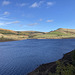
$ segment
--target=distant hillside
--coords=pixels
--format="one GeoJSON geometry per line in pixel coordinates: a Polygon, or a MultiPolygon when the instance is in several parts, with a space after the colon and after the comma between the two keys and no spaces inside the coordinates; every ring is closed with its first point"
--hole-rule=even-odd
{"type": "Polygon", "coordinates": [[[54,31],[56,31],[61,32],[67,34],[67,33],[74,34],[75,34],[75,29],[70,29],[60,28],[54,31]]]}
{"type": "Polygon", "coordinates": [[[43,34],[45,32],[33,31],[16,31],[4,29],[0,28],[0,41],[4,41],[7,40],[5,41],[14,40],[21,40],[31,38],[35,37],[34,36],[43,34]]]}
{"type": "Polygon", "coordinates": [[[28,35],[28,36],[32,35],[41,34],[45,32],[33,31],[17,31],[17,34],[20,35],[28,35]]]}
{"type": "Polygon", "coordinates": [[[71,38],[75,38],[75,29],[68,29],[60,28],[56,30],[50,32],[46,32],[32,31],[16,31],[4,29],[0,28],[0,40],[10,39],[14,40],[18,40],[29,39],[64,39],[71,38]]]}
{"type": "Polygon", "coordinates": [[[34,38],[36,38],[43,39],[41,38],[46,39],[57,39],[70,38],[75,38],[75,29],[70,29],[60,28],[58,29],[53,31],[40,35],[35,36],[34,38]]]}
{"type": "Polygon", "coordinates": [[[4,29],[0,28],[0,34],[10,34],[23,35],[28,35],[38,33],[43,33],[45,32],[33,31],[16,31],[4,29]]]}
{"type": "Polygon", "coordinates": [[[0,34],[16,34],[18,32],[14,31],[5,29],[0,28],[0,34]]]}
{"type": "Polygon", "coordinates": [[[37,33],[35,34],[39,33],[48,34],[57,34],[57,32],[64,34],[75,34],[75,29],[70,29],[60,28],[56,30],[49,32],[45,32],[33,31],[16,31],[4,29],[0,28],[0,34],[15,34],[26,35],[27,34],[28,35],[37,33]]]}
{"type": "Polygon", "coordinates": [[[75,29],[71,29],[59,28],[59,29],[46,33],[48,34],[61,36],[66,35],[74,35],[75,33],[75,29]]]}

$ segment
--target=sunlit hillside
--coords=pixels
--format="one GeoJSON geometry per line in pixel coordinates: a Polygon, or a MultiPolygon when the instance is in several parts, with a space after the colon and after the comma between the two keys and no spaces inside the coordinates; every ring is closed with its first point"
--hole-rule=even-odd
{"type": "Polygon", "coordinates": [[[71,38],[75,38],[75,29],[68,29],[60,28],[56,30],[50,32],[46,32],[32,31],[14,31],[5,29],[1,29],[0,27],[0,40],[9,40],[7,39],[13,40],[17,40],[30,39],[58,39],[71,38]]]}

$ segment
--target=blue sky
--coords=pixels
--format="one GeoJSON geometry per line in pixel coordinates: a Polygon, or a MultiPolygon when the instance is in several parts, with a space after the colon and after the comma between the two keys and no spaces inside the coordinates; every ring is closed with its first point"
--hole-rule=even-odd
{"type": "Polygon", "coordinates": [[[32,30],[33,31],[41,31],[48,32],[52,30],[54,30],[60,28],[66,28],[75,29],[75,0],[0,0],[0,28],[8,29],[13,30],[27,31],[31,30],[30,31],[32,30]]]}

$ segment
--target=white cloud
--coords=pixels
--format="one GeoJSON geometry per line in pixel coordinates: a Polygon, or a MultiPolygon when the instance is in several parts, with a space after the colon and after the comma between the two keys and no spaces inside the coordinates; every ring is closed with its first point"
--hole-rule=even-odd
{"type": "Polygon", "coordinates": [[[10,13],[6,11],[5,10],[4,15],[9,15],[10,13]]]}
{"type": "Polygon", "coordinates": [[[19,21],[14,21],[12,22],[0,22],[0,25],[4,25],[15,24],[21,22],[19,21]]]}
{"type": "Polygon", "coordinates": [[[39,7],[39,6],[36,2],[31,5],[32,8],[39,7]]]}
{"type": "Polygon", "coordinates": [[[39,1],[41,2],[36,2],[34,3],[30,6],[31,8],[40,7],[41,5],[44,1],[39,1]]]}
{"type": "Polygon", "coordinates": [[[19,21],[15,21],[11,22],[7,22],[4,24],[15,24],[21,22],[19,21]]]}
{"type": "Polygon", "coordinates": [[[9,1],[3,1],[2,5],[8,5],[12,2],[9,1]]]}
{"type": "Polygon", "coordinates": [[[47,5],[50,6],[54,5],[54,2],[47,2],[47,5]]]}
{"type": "Polygon", "coordinates": [[[2,25],[4,25],[4,23],[0,23],[0,27],[2,25]]]}
{"type": "Polygon", "coordinates": [[[19,27],[23,27],[23,25],[19,25],[19,27]]]}
{"type": "Polygon", "coordinates": [[[45,22],[53,22],[53,20],[48,20],[45,22]]]}
{"type": "Polygon", "coordinates": [[[9,18],[8,15],[6,15],[2,14],[0,17],[0,21],[4,21],[11,20],[15,20],[13,18],[9,18]]]}
{"type": "Polygon", "coordinates": [[[39,19],[39,21],[42,21],[44,19],[39,19]]]}
{"type": "Polygon", "coordinates": [[[13,21],[15,22],[11,22],[14,23],[19,23],[21,21],[13,21]]]}
{"type": "Polygon", "coordinates": [[[10,19],[6,17],[0,17],[0,20],[12,20],[14,19],[10,19]]]}
{"type": "Polygon", "coordinates": [[[27,24],[30,26],[38,25],[38,23],[34,23],[32,24],[27,24]]]}
{"type": "Polygon", "coordinates": [[[17,5],[22,7],[28,5],[25,3],[20,3],[22,4],[17,4],[17,5]]]}
{"type": "Polygon", "coordinates": [[[0,17],[0,20],[8,20],[8,19],[4,17],[0,17]]]}

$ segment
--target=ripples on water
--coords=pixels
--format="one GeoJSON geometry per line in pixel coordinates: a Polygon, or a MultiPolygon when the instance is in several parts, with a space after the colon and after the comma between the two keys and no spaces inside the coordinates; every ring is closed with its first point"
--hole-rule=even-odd
{"type": "Polygon", "coordinates": [[[25,75],[29,72],[33,70],[41,64],[45,63],[49,63],[50,62],[55,61],[61,58],[63,55],[64,54],[74,49],[75,49],[75,39],[57,39],[59,40],[53,39],[55,40],[47,39],[46,40],[44,39],[42,40],[24,40],[20,41],[4,42],[0,42],[0,75],[25,75]]]}

